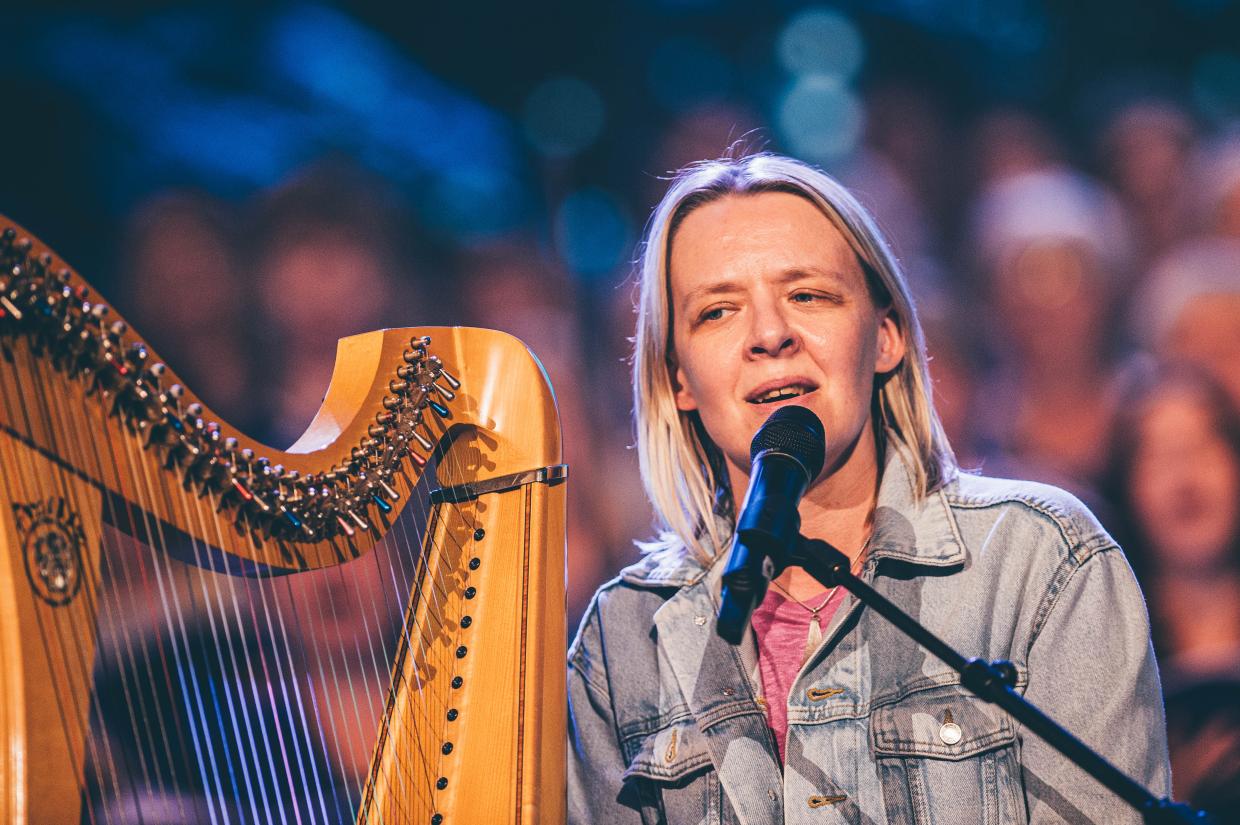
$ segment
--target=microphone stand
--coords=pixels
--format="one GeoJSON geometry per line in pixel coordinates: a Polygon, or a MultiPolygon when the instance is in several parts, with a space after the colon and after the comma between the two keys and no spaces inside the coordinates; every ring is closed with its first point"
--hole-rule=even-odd
{"type": "Polygon", "coordinates": [[[1167,798],[1158,798],[1037,708],[1014,690],[1016,669],[1009,661],[988,662],[980,658],[967,659],[852,573],[849,560],[842,552],[823,541],[799,536],[783,554],[774,554],[778,568],[776,575],[788,566],[800,566],[826,588],[842,586],[919,644],[958,672],[963,685],[977,696],[1002,708],[1023,725],[1109,789],[1142,814],[1146,825],[1207,824],[1212,822],[1208,814],[1167,798]]]}

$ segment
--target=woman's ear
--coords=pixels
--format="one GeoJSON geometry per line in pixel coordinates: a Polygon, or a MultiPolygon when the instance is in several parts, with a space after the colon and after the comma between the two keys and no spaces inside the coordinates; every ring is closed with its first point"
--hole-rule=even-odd
{"type": "Polygon", "coordinates": [[[899,366],[906,354],[906,341],[903,329],[890,306],[879,310],[878,321],[875,372],[881,374],[891,372],[899,366]]]}
{"type": "Polygon", "coordinates": [[[684,370],[678,364],[675,359],[671,359],[668,367],[677,409],[686,412],[698,409],[695,397],[688,387],[684,370]]]}

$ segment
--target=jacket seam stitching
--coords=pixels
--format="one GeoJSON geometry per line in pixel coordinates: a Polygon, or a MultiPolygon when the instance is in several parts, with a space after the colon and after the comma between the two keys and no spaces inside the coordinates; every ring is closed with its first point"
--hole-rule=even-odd
{"type": "Polygon", "coordinates": [[[1057,605],[1061,595],[1067,588],[1074,576],[1091,560],[1101,557],[1104,552],[1119,551],[1118,545],[1110,544],[1096,549],[1083,558],[1077,557],[1075,553],[1064,559],[1058,566],[1049,586],[1035,614],[1028,645],[1025,652],[1027,660],[1049,618],[1051,613],[1057,605]]]}

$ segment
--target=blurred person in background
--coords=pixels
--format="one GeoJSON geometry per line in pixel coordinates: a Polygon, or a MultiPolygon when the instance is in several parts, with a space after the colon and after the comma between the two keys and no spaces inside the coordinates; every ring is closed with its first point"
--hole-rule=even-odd
{"type": "Polygon", "coordinates": [[[1085,494],[1086,484],[1102,467],[1109,410],[1102,392],[1115,362],[1113,323],[1116,298],[1123,288],[1130,260],[1128,231],[1117,201],[1093,181],[1065,167],[1054,167],[1008,176],[989,185],[974,204],[973,237],[989,311],[982,315],[996,368],[983,391],[988,401],[979,410],[990,457],[986,471],[1049,481],[1085,494]]]}
{"type": "Polygon", "coordinates": [[[968,168],[975,177],[978,191],[983,191],[1005,180],[1059,166],[1062,162],[1063,148],[1046,123],[1027,110],[1011,107],[1003,107],[986,112],[972,127],[969,141],[971,145],[968,168]]]}
{"type": "Polygon", "coordinates": [[[304,169],[257,200],[248,223],[251,239],[248,258],[257,283],[260,380],[268,432],[274,446],[284,447],[294,442],[308,426],[328,390],[339,338],[387,327],[429,325],[443,321],[418,282],[424,275],[419,249],[410,241],[412,225],[394,193],[350,164],[327,161],[304,169]]]}
{"type": "Polygon", "coordinates": [[[1213,813],[1215,825],[1238,825],[1240,821],[1240,675],[1193,682],[1169,691],[1167,697],[1168,738],[1173,770],[1173,782],[1176,798],[1213,813]]]}
{"type": "Polygon", "coordinates": [[[154,196],[138,207],[128,221],[122,252],[120,289],[128,296],[126,317],[183,382],[223,418],[244,431],[257,425],[259,409],[251,389],[256,378],[251,357],[253,285],[245,280],[235,208],[208,196],[188,191],[171,191],[154,196]]]}
{"type": "Polygon", "coordinates": [[[1231,127],[1199,147],[1192,168],[1191,182],[1195,197],[1194,211],[1196,226],[1202,233],[1225,238],[1240,239],[1240,124],[1233,123],[1231,127]]]}
{"type": "Polygon", "coordinates": [[[1190,170],[1196,138],[1195,126],[1189,113],[1169,100],[1143,97],[1120,107],[1107,119],[1098,140],[1097,152],[1107,177],[1127,212],[1133,229],[1134,252],[1139,272],[1166,251],[1192,234],[1190,170]]]}
{"type": "Polygon", "coordinates": [[[1168,365],[1141,360],[1126,374],[1118,397],[1117,414],[1110,429],[1111,444],[1106,486],[1114,509],[1115,526],[1149,600],[1154,639],[1169,678],[1185,679],[1226,672],[1240,676],[1240,412],[1224,390],[1205,373],[1184,364],[1168,365]]]}
{"type": "Polygon", "coordinates": [[[1132,305],[1129,322],[1137,338],[1151,351],[1163,358],[1191,363],[1211,374],[1229,393],[1234,404],[1240,405],[1240,236],[1233,237],[1205,237],[1177,246],[1155,264],[1152,274],[1132,305]]]}

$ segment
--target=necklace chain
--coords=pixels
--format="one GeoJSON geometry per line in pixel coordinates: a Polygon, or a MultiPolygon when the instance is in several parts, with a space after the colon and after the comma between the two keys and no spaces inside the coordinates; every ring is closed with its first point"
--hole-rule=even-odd
{"type": "Polygon", "coordinates": [[[810,612],[813,619],[817,619],[819,614],[828,604],[838,588],[838,586],[829,589],[826,596],[821,604],[816,608],[798,599],[775,581],[773,580],[769,583],[790,600],[810,612]]]}
{"type": "MultiPolygon", "coordinates": [[[[769,583],[790,600],[810,612],[812,620],[818,621],[820,612],[826,607],[839,588],[839,584],[829,589],[822,603],[816,608],[798,599],[776,581],[772,579],[769,583]]],[[[866,543],[851,566],[850,573],[855,575],[862,565],[869,549],[869,539],[866,543]]]]}

